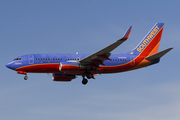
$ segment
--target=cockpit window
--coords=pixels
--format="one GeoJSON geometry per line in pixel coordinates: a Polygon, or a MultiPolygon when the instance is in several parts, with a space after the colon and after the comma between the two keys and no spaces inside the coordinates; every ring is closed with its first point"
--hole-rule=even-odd
{"type": "Polygon", "coordinates": [[[16,58],[13,60],[21,60],[23,58],[16,58]]]}

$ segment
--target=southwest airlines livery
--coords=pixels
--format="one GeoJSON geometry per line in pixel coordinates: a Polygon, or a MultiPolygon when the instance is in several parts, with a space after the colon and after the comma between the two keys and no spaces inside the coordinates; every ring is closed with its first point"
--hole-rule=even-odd
{"type": "Polygon", "coordinates": [[[55,81],[70,81],[78,76],[82,76],[83,79],[82,82],[85,85],[89,81],[86,79],[95,79],[94,75],[100,74],[115,73],[133,70],[155,64],[159,62],[161,57],[174,48],[169,48],[160,52],[158,52],[160,41],[164,26],[164,23],[156,23],[153,27],[137,46],[132,50],[124,53],[118,54],[111,54],[112,49],[113,50],[121,44],[128,39],[132,26],[126,32],[123,37],[110,45],[92,54],[38,54],[34,54],[24,55],[16,58],[12,61],[6,64],[6,68],[7,67],[13,70],[17,71],[18,74],[23,74],[25,75],[24,79],[27,80],[27,73],[52,73],[52,79],[55,81]]]}

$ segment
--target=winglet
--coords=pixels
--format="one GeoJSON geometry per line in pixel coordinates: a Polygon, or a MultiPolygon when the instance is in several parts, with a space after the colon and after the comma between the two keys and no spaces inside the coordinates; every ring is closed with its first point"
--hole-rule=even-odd
{"type": "Polygon", "coordinates": [[[131,25],[129,28],[120,40],[127,40],[130,34],[132,27],[131,25]]]}

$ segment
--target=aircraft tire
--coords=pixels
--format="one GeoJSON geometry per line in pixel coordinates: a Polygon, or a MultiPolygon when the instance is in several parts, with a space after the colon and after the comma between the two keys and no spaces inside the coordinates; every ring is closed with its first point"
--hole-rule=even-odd
{"type": "Polygon", "coordinates": [[[85,85],[89,82],[88,81],[87,79],[83,79],[82,82],[83,85],[85,85]]]}
{"type": "Polygon", "coordinates": [[[26,76],[25,75],[24,80],[27,80],[29,78],[26,76]]]}

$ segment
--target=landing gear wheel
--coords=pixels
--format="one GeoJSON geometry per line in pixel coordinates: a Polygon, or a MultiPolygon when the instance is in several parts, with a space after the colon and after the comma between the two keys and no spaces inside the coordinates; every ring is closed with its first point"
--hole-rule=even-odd
{"type": "Polygon", "coordinates": [[[27,80],[29,78],[26,76],[25,75],[24,80],[27,80]]]}
{"type": "Polygon", "coordinates": [[[83,79],[82,82],[83,85],[85,85],[89,82],[88,81],[87,79],[83,79]]]}

